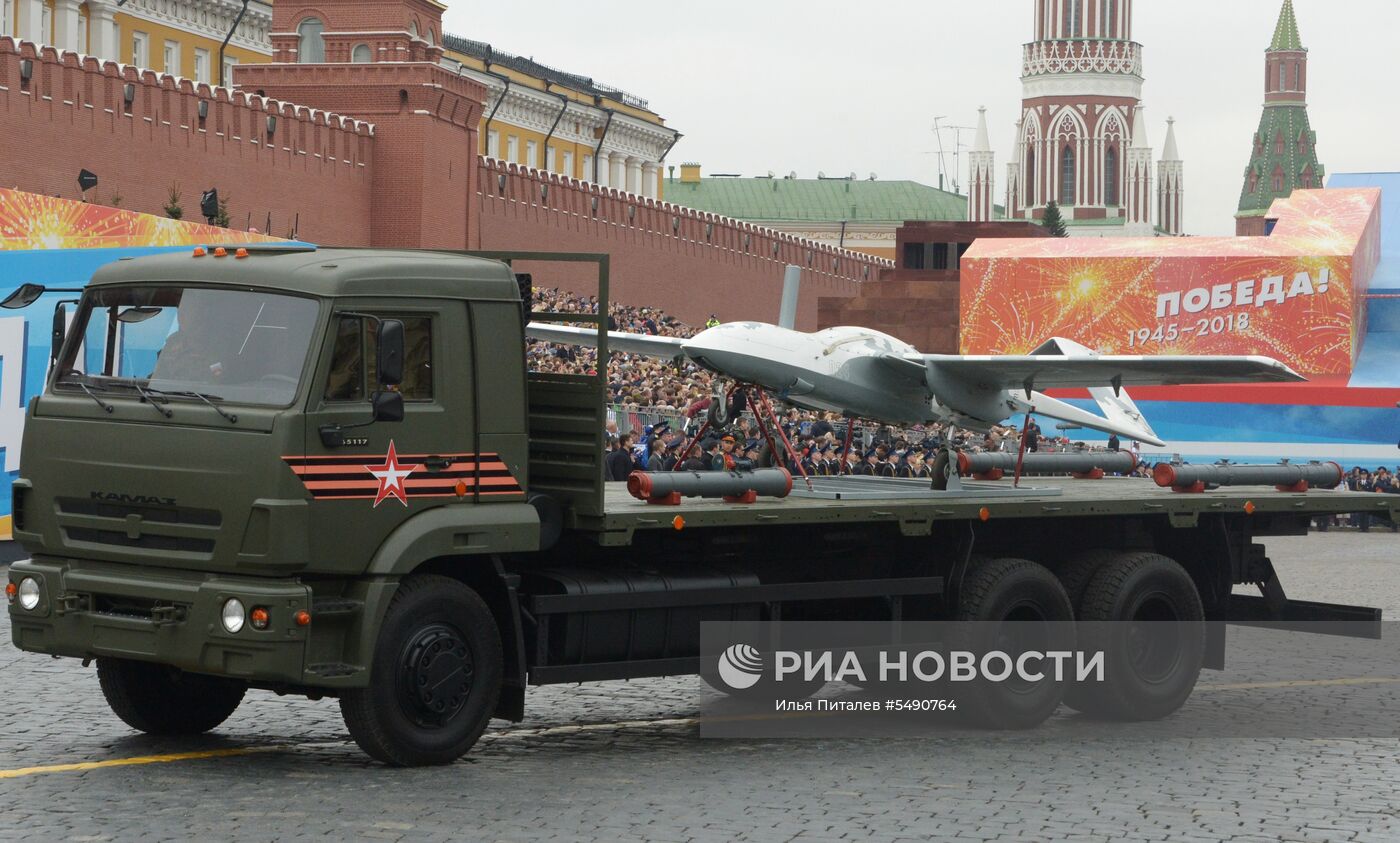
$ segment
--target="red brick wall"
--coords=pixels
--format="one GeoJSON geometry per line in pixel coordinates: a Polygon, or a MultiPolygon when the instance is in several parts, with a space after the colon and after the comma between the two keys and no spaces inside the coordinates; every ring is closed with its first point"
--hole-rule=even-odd
{"type": "MultiPolygon", "coordinates": [[[[613,301],[657,306],[690,323],[702,323],[712,312],[725,321],[748,319],[774,322],[778,315],[784,269],[789,262],[804,267],[798,322],[799,329],[816,330],[818,298],[855,296],[863,280],[874,277],[890,263],[864,254],[822,246],[742,222],[486,158],[480,164],[480,244],[482,249],[521,249],[610,253],[610,293],[613,301]]],[[[589,294],[596,292],[596,271],[592,265],[538,264],[517,267],[535,274],[536,285],[562,287],[589,294]]]]}
{"type": "Polygon", "coordinates": [[[299,213],[299,237],[325,244],[362,244],[368,241],[373,142],[370,126],[328,114],[115,64],[0,38],[0,47],[0,184],[32,192],[78,198],[77,175],[83,167],[99,175],[100,182],[88,200],[108,204],[119,193],[122,207],[163,216],[172,183],[179,183],[185,219],[200,220],[198,201],[202,190],[215,186],[228,199],[232,221],[239,229],[250,223],[261,231],[271,213],[273,235],[288,236],[299,213]],[[34,62],[27,91],[19,70],[22,58],[34,62]],[[135,97],[128,116],[123,94],[125,84],[135,85],[135,97]],[[198,116],[198,101],[209,100],[208,116],[201,131],[198,116]],[[277,126],[269,143],[265,125],[269,114],[277,115],[277,126]]]}
{"type": "Polygon", "coordinates": [[[359,244],[382,247],[464,249],[474,242],[468,224],[476,188],[477,134],[485,92],[479,84],[432,63],[318,64],[264,64],[239,66],[233,79],[242,89],[264,91],[269,95],[334,112],[351,114],[374,123],[375,166],[372,174],[373,200],[364,210],[370,216],[371,235],[359,244]]]}

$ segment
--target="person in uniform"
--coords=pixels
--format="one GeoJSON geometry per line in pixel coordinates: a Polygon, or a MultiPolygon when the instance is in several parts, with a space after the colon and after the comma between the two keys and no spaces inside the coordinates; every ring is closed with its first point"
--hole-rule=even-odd
{"type": "Polygon", "coordinates": [[[915,475],[909,460],[909,455],[907,451],[901,451],[896,455],[895,468],[895,477],[902,479],[913,479],[915,475]]]}
{"type": "Polygon", "coordinates": [[[223,375],[223,364],[212,345],[213,339],[210,334],[213,318],[202,302],[186,300],[183,307],[178,310],[179,329],[168,336],[164,345],[157,355],[157,362],[150,379],[185,381],[208,383],[216,381],[223,375]]]}
{"type": "Polygon", "coordinates": [[[716,471],[732,471],[736,469],[736,457],[734,452],[736,441],[732,434],[726,434],[720,438],[719,448],[712,461],[712,469],[716,471]]]}

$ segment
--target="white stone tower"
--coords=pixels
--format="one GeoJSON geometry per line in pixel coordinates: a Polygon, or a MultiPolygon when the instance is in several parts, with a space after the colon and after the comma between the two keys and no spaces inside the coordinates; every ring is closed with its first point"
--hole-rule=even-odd
{"type": "Polygon", "coordinates": [[[1168,118],[1168,126],[1162,159],[1158,164],[1157,172],[1158,190],[1158,226],[1161,232],[1169,236],[1179,236],[1183,234],[1182,214],[1184,202],[1184,165],[1180,157],[1174,131],[1174,118],[1168,118]]]}
{"type": "Polygon", "coordinates": [[[968,220],[972,222],[990,221],[994,218],[995,162],[995,155],[990,146],[986,117],[986,110],[983,106],[979,111],[979,118],[975,142],[969,157],[968,220]]]}

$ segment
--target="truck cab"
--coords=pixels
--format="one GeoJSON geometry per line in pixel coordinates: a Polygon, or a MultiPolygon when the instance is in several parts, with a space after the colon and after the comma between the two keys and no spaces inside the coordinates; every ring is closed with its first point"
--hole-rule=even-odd
{"type": "Polygon", "coordinates": [[[465,256],[419,252],[217,249],[115,262],[97,273],[78,301],[44,393],[28,406],[20,477],[14,486],[15,536],[33,556],[13,573],[40,586],[39,605],[14,617],[14,638],[21,648],[82,658],[119,659],[273,687],[334,689],[362,683],[371,658],[367,618],[383,612],[397,574],[442,553],[482,556],[537,548],[539,518],[526,500],[528,447],[520,288],[505,264],[465,256]]]}

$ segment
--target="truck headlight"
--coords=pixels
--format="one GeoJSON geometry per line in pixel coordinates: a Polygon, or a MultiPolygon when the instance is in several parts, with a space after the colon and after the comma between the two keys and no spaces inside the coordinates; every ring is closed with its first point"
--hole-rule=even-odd
{"type": "Polygon", "coordinates": [[[38,581],[31,577],[25,577],[20,581],[18,589],[18,602],[25,611],[33,611],[39,604],[41,590],[38,581]]]}
{"type": "Polygon", "coordinates": [[[230,633],[237,633],[243,628],[246,615],[244,605],[237,598],[230,598],[223,605],[221,615],[222,626],[230,633]]]}

